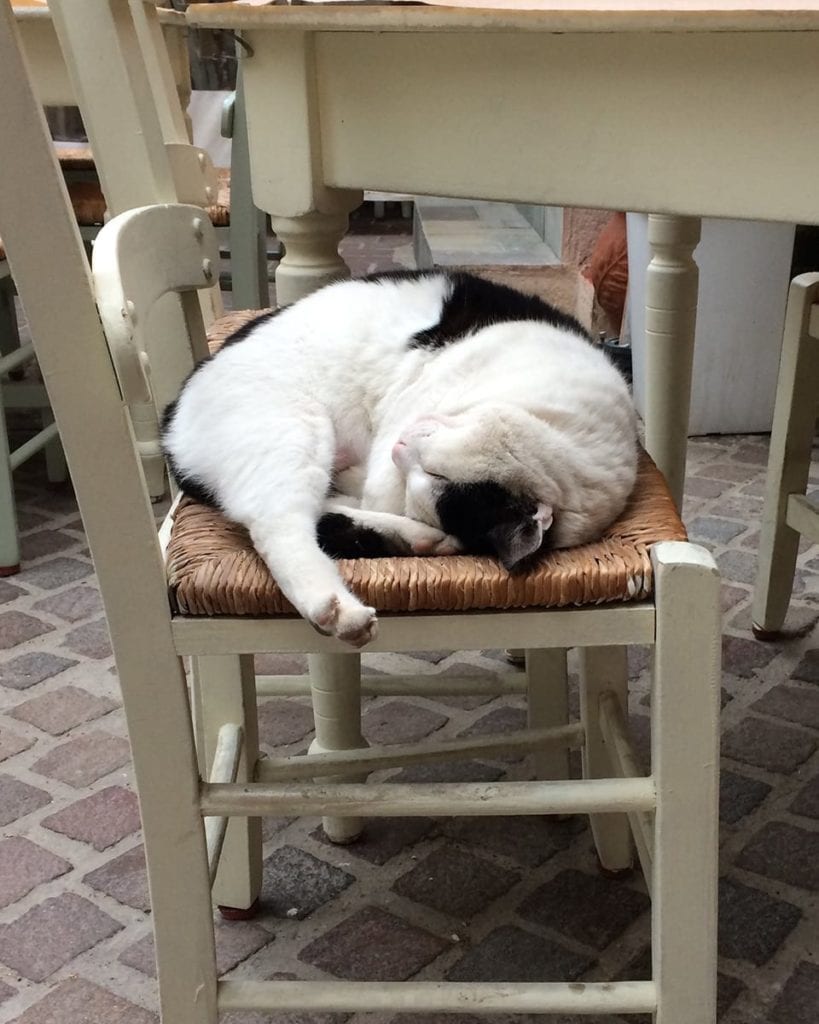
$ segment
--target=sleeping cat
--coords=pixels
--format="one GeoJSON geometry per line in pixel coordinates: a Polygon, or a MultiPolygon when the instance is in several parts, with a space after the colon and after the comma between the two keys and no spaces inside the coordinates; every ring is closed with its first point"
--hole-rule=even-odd
{"type": "Polygon", "coordinates": [[[332,284],[238,331],[215,355],[197,367],[163,417],[163,448],[181,489],[243,525],[286,597],[315,628],[360,648],[376,635],[376,615],[345,588],[331,556],[493,554],[510,570],[548,545],[565,547],[593,540],[622,510],[635,482],[636,420],[626,383],[577,321],[536,298],[467,274],[433,271],[390,274],[332,284]]]}

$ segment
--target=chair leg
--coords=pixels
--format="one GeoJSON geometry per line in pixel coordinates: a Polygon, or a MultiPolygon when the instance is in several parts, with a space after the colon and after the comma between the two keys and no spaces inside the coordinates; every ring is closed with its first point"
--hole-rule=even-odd
{"type": "MultiPolygon", "coordinates": [[[[361,695],[360,656],[355,654],[327,655],[308,655],[308,663],[316,736],[310,747],[310,754],[362,748],[368,746],[361,733],[361,695]]],[[[332,842],[343,844],[354,841],[362,833],[363,821],[359,817],[323,818],[324,831],[332,842]]],[[[345,776],[345,781],[366,781],[367,772],[359,776],[345,776]]]]}
{"type": "MultiPolygon", "coordinates": [[[[628,668],[626,647],[606,647],[580,648],[580,711],[586,734],[585,744],[582,756],[584,778],[606,778],[613,774],[611,761],[607,753],[600,725],[600,699],[604,692],[614,693],[626,715],[628,707],[628,668]]],[[[627,815],[621,814],[591,815],[590,823],[601,869],[605,874],[618,874],[632,870],[634,858],[633,840],[627,815]]]]}
{"type": "Polygon", "coordinates": [[[652,772],[657,791],[652,886],[652,940],[653,970],[658,1002],[653,1024],[714,1024],[716,1014],[720,637],[719,577],[711,555],[702,549],[673,542],[657,545],[653,550],[657,620],[651,720],[652,772]]]}
{"type": "Polygon", "coordinates": [[[20,571],[20,552],[12,472],[9,457],[9,444],[5,412],[2,399],[2,388],[0,388],[0,577],[12,575],[20,571]]]}
{"type": "MultiPolygon", "coordinates": [[[[44,449],[46,464],[47,480],[52,483],[64,483],[69,475],[61,441],[57,438],[46,445],[44,449]]],[[[41,423],[44,428],[55,420],[50,408],[43,408],[41,412],[41,423]]]]}
{"type": "Polygon", "coordinates": [[[819,356],[816,339],[809,334],[809,320],[812,304],[819,290],[819,277],[807,275],[792,282],[788,300],[769,454],[765,504],[759,545],[758,572],[752,609],[753,632],[760,639],[773,639],[782,628],[791,596],[800,535],[785,523],[789,494],[805,494],[809,475],[812,443],[815,430],[817,391],[819,384],[819,356]]]}
{"type": "MultiPolygon", "coordinates": [[[[258,731],[254,665],[252,655],[236,656],[209,656],[196,658],[193,665],[194,713],[198,744],[198,758],[207,778],[214,753],[220,727],[229,722],[242,724],[244,740],[237,781],[244,782],[253,780],[258,756],[258,731]]],[[[229,823],[213,888],[213,899],[224,917],[231,919],[247,919],[256,913],[261,885],[262,863],[261,818],[234,817],[229,823]]]]}
{"type": "MultiPolygon", "coordinates": [[[[527,706],[528,724],[530,728],[558,727],[568,724],[568,678],[565,649],[530,649],[525,652],[527,678],[527,706]]],[[[569,779],[569,755],[566,749],[539,751],[530,756],[536,779],[547,780],[569,779]]]]}

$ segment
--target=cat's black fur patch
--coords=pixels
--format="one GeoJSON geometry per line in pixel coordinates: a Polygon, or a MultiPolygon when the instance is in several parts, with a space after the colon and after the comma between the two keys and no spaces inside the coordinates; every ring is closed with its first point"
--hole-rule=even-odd
{"type": "Polygon", "coordinates": [[[374,558],[389,557],[407,553],[377,531],[361,525],[342,513],[327,513],[322,516],[317,525],[317,538],[319,546],[324,552],[334,558],[374,558]]]}
{"type": "MultiPolygon", "coordinates": [[[[492,480],[472,483],[447,483],[436,502],[436,509],[443,531],[458,538],[468,554],[499,554],[496,538],[501,531],[537,529],[534,517],[537,511],[537,503],[534,499],[516,495],[492,480]]],[[[541,552],[547,544],[548,531],[539,547],[541,552]]]]}
{"type": "Polygon", "coordinates": [[[227,337],[222,344],[218,351],[220,351],[241,341],[248,337],[257,327],[278,315],[283,310],[279,309],[275,309],[266,312],[245,324],[227,337]]]}
{"type": "Polygon", "coordinates": [[[407,553],[378,531],[361,525],[342,513],[327,513],[321,517],[317,525],[317,538],[319,546],[325,553],[335,558],[374,558],[389,557],[407,553]]]}
{"type": "MultiPolygon", "coordinates": [[[[575,318],[557,309],[539,298],[467,273],[458,272],[448,275],[453,285],[451,293],[444,303],[438,323],[414,335],[409,346],[415,348],[437,349],[459,340],[481,329],[498,323],[520,321],[538,321],[588,337],[588,333],[575,318]]],[[[429,271],[413,272],[404,271],[388,275],[377,275],[374,280],[394,278],[411,279],[431,275],[429,271]]]]}

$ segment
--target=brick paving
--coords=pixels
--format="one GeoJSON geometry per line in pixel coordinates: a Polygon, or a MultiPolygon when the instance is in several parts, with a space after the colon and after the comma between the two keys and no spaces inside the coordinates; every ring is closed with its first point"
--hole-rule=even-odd
{"type": "MultiPolygon", "coordinates": [[[[27,1024],[150,1024],[156,1013],[155,971],[143,858],[123,714],[90,557],[70,490],[48,486],[36,461],[18,472],[17,491],[25,553],[22,573],[0,584],[0,1021],[27,1024]]],[[[597,874],[588,827],[582,819],[374,820],[360,842],[343,848],[329,845],[315,820],[266,820],[262,909],[256,921],[217,925],[220,970],[238,977],[534,980],[645,977],[650,904],[639,876],[613,881],[597,874]]],[[[713,550],[724,573],[723,767],[721,817],[720,1010],[724,1024],[807,1024],[815,1021],[819,999],[819,607],[819,548],[803,545],[788,631],[779,642],[763,646],[751,638],[749,612],[766,452],[764,437],[710,437],[692,441],[685,512],[693,537],[713,550]]],[[[494,698],[367,698],[363,730],[373,742],[390,743],[519,728],[525,716],[521,697],[494,698]]],[[[364,656],[369,674],[485,674],[509,670],[498,651],[364,656]]],[[[311,737],[311,716],[305,699],[267,700],[260,710],[263,749],[285,754],[304,750],[311,737]]],[[[483,759],[462,764],[423,766],[394,773],[400,779],[531,778],[527,760],[483,759]]],[[[357,273],[408,260],[408,239],[385,232],[349,239],[344,250],[357,273]]],[[[635,649],[630,657],[634,678],[630,710],[638,747],[646,752],[648,652],[635,649]]],[[[303,1015],[230,1014],[230,1024],[306,1023],[303,1015]]],[[[302,671],[303,659],[260,657],[259,670],[284,674],[302,671]]],[[[340,1024],[349,1017],[323,1015],[314,1024],[340,1024]]],[[[591,1024],[620,1024],[611,1018],[585,1018],[591,1024]]],[[[819,457],[812,477],[819,489],[819,457]]]]}

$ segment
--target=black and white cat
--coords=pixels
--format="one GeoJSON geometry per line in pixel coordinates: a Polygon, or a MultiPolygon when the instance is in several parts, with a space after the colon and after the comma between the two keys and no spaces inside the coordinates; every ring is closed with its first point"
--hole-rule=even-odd
{"type": "Polygon", "coordinates": [[[288,600],[318,629],[360,647],[375,635],[376,615],[346,590],[331,556],[492,553],[510,569],[548,544],[561,548],[593,540],[622,510],[635,482],[637,450],[635,416],[626,383],[578,322],[538,299],[463,273],[406,272],[332,284],[236,333],[215,356],[199,365],[163,418],[163,447],[182,490],[217,507],[245,528],[288,600]]]}

